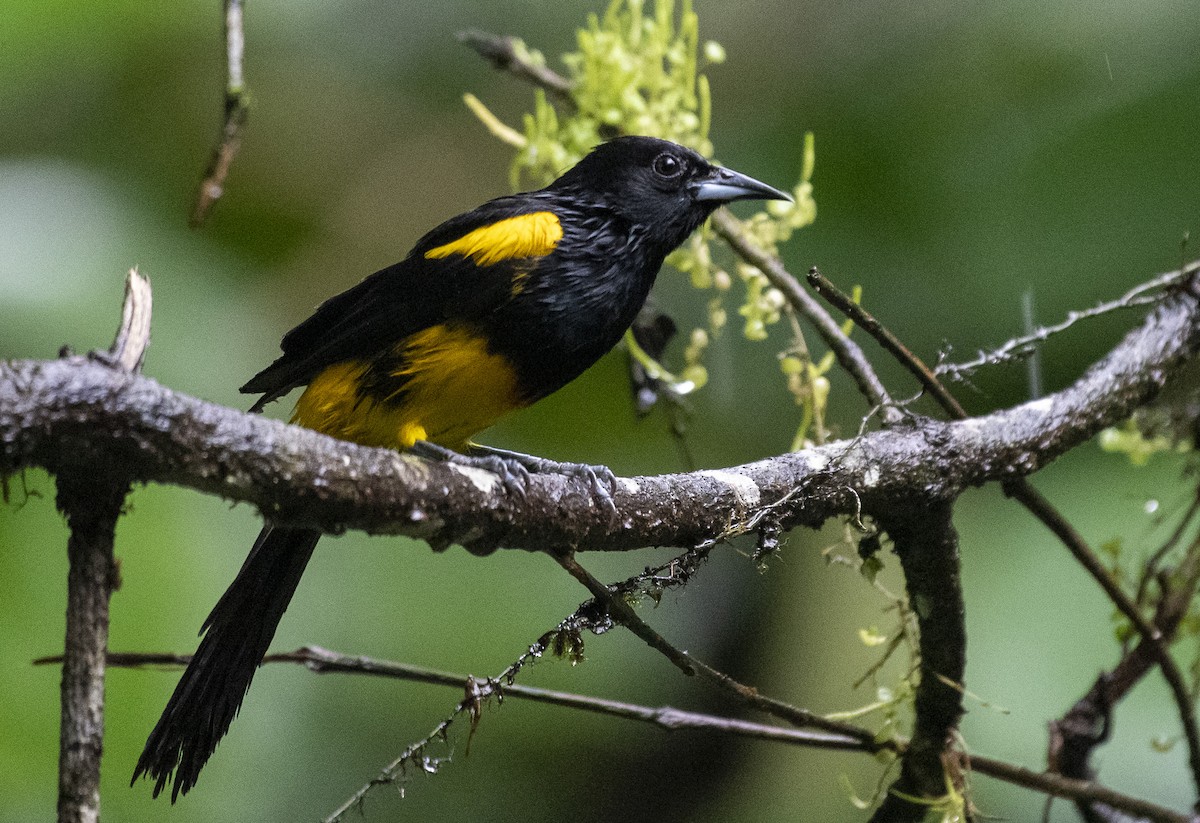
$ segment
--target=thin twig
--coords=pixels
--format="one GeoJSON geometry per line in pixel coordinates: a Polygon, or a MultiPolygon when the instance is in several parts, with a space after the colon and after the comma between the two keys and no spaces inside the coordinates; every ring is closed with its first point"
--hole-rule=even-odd
{"type": "MultiPolygon", "coordinates": [[[[688,729],[716,731],[745,737],[800,746],[874,752],[880,749],[904,750],[897,741],[871,741],[868,729],[857,729],[855,735],[815,733],[679,710],[672,707],[651,707],[512,683],[503,685],[503,697],[511,697],[648,723],[665,730],[688,729]]],[[[1188,816],[1085,780],[1076,780],[1045,772],[1037,772],[1003,761],[974,754],[970,755],[969,770],[1003,781],[1065,799],[1101,802],[1160,823],[1196,823],[1200,818],[1188,816]]],[[[450,673],[357,655],[346,655],[310,645],[294,651],[269,655],[262,662],[299,664],[315,673],[355,674],[434,684],[463,689],[475,684],[482,689],[489,681],[474,681],[469,675],[450,673]]],[[[108,666],[134,668],[187,665],[191,655],[108,652],[108,666]]],[[[61,656],[33,661],[40,664],[60,662],[61,656]]]]}
{"type": "Polygon", "coordinates": [[[460,677],[420,669],[421,676],[409,678],[404,666],[373,661],[368,664],[314,647],[306,647],[280,658],[303,663],[318,672],[332,671],[361,672],[375,675],[423,680],[461,686],[465,697],[457,703],[450,715],[441,720],[425,737],[411,744],[397,757],[380,771],[379,775],[359,788],[340,806],[325,818],[323,823],[337,823],[352,809],[361,808],[368,793],[375,787],[391,784],[403,777],[408,765],[419,765],[425,772],[435,772],[442,761],[424,754],[428,747],[438,741],[445,741],[452,725],[465,713],[470,715],[472,734],[480,721],[483,704],[493,696],[501,698],[523,667],[536,660],[545,652],[549,639],[564,631],[574,631],[576,626],[571,623],[581,616],[576,612],[528,648],[496,677],[480,680],[470,676],[460,677]]]}
{"type": "MultiPolygon", "coordinates": [[[[581,632],[588,630],[598,633],[612,623],[611,615],[597,608],[598,600],[589,600],[532,644],[496,677],[481,681],[465,677],[466,698],[424,738],[409,745],[403,752],[326,819],[326,823],[338,820],[348,810],[361,804],[371,788],[394,782],[407,766],[419,760],[426,769],[429,759],[424,756],[425,748],[437,739],[443,740],[452,724],[465,712],[471,713],[473,732],[479,721],[483,703],[492,696],[502,699],[509,689],[515,687],[515,678],[525,666],[537,660],[546,652],[575,659],[582,652],[581,632]]],[[[458,685],[465,681],[460,677],[360,658],[349,658],[322,650],[309,648],[279,658],[303,662],[315,671],[351,671],[458,685]]],[[[621,597],[647,594],[650,587],[665,589],[683,585],[696,571],[709,552],[705,549],[693,549],[670,561],[667,566],[646,570],[643,574],[610,587],[613,592],[621,592],[621,597]]],[[[838,738],[843,743],[857,738],[843,734],[838,738]]],[[[832,745],[838,741],[831,738],[825,742],[832,745]]]]}
{"type": "MultiPolygon", "coordinates": [[[[1003,483],[1005,493],[1017,500],[1055,534],[1080,564],[1101,587],[1114,605],[1131,623],[1141,639],[1141,644],[1136,650],[1156,662],[1172,694],[1188,751],[1188,759],[1194,784],[1200,793],[1200,737],[1193,699],[1183,674],[1169,649],[1175,626],[1168,632],[1162,624],[1149,622],[1135,603],[1118,584],[1083,538],[1057,509],[1025,479],[1003,483]]],[[[1109,709],[1123,694],[1111,694],[1105,699],[1109,709]]],[[[1189,590],[1195,591],[1196,583],[1193,579],[1189,590]]]]}
{"type": "Polygon", "coordinates": [[[685,654],[670,644],[657,632],[639,618],[628,603],[591,574],[579,564],[572,553],[554,554],[554,559],[570,574],[590,591],[594,598],[602,603],[610,616],[668,659],[685,674],[690,676],[695,674],[695,670],[685,654]]]}
{"type": "MultiPolygon", "coordinates": [[[[1022,478],[1006,482],[1004,486],[1007,494],[1020,502],[1052,531],[1068,548],[1078,561],[1099,584],[1121,612],[1130,620],[1141,635],[1156,643],[1158,639],[1158,632],[1141,613],[1134,602],[1123,591],[1074,527],[1035,489],[1022,478]]],[[[919,380],[923,386],[952,418],[962,420],[968,417],[967,413],[926,364],[873,316],[853,301],[814,268],[810,271],[809,280],[815,289],[875,339],[919,380]]],[[[1180,277],[1181,271],[1160,276],[1154,282],[1162,283],[1166,278],[1180,277]]],[[[1134,289],[1129,294],[1139,293],[1140,289],[1134,289]]]]}
{"type": "Polygon", "coordinates": [[[568,79],[541,64],[535,63],[528,59],[528,54],[522,47],[518,48],[519,39],[509,36],[502,36],[476,30],[467,30],[459,33],[456,38],[486,59],[496,67],[545,90],[557,100],[573,108],[572,82],[568,79]]]}
{"type": "MultiPolygon", "coordinates": [[[[1006,493],[1020,502],[1052,531],[1064,544],[1076,559],[1097,582],[1120,611],[1131,621],[1145,641],[1158,651],[1164,674],[1169,683],[1181,679],[1178,670],[1160,639],[1158,631],[1145,619],[1136,605],[1119,586],[1073,526],[1024,478],[1016,478],[1003,483],[1006,493]]],[[[911,373],[953,419],[964,420],[968,414],[925,363],[874,317],[851,299],[814,268],[809,272],[809,282],[815,289],[861,328],[873,337],[911,373]]],[[[1188,711],[1180,704],[1181,717],[1188,711]]],[[[897,800],[893,805],[903,805],[903,801],[897,800]]]]}
{"type": "Polygon", "coordinates": [[[747,705],[800,727],[813,727],[859,740],[880,750],[889,747],[885,744],[876,742],[871,732],[837,721],[830,720],[808,711],[760,694],[758,690],[740,683],[722,672],[714,669],[688,653],[674,647],[640,618],[620,593],[620,588],[606,586],[576,562],[572,556],[557,556],[556,560],[574,577],[582,583],[604,607],[611,617],[661,653],[688,675],[698,674],[734,696],[747,705]]]}
{"type": "Polygon", "coordinates": [[[945,375],[956,380],[963,379],[973,371],[985,365],[997,365],[1026,357],[1041,343],[1081,321],[1119,310],[1151,305],[1162,299],[1162,294],[1147,294],[1151,292],[1161,292],[1184,281],[1188,277],[1200,270],[1200,260],[1177,271],[1165,273],[1136,286],[1117,299],[1100,303],[1093,308],[1068,312],[1064,320],[1057,324],[1040,328],[1027,335],[1009,340],[1001,346],[989,352],[980,351],[974,359],[961,363],[940,363],[934,371],[938,376],[945,375]]]}
{"type": "MultiPolygon", "coordinates": [[[[1028,396],[1032,399],[1036,399],[1042,396],[1044,392],[1044,385],[1042,369],[1041,349],[1036,349],[1030,353],[1027,363],[1028,396]]],[[[1022,311],[1022,328],[1027,335],[1036,332],[1036,312],[1033,289],[1028,289],[1022,293],[1021,307],[1022,311]]]]}
{"type": "Polygon", "coordinates": [[[860,346],[845,335],[829,313],[801,287],[798,280],[788,271],[779,258],[764,251],[745,234],[738,219],[723,207],[713,214],[711,221],[716,233],[725,240],[738,256],[761,271],[770,283],[783,294],[789,305],[812,324],[824,342],[834,354],[842,368],[853,378],[860,391],[872,407],[881,407],[885,425],[893,425],[903,418],[860,346]]]}
{"type": "Polygon", "coordinates": [[[1200,739],[1193,701],[1184,676],[1169,650],[1170,637],[1159,626],[1147,620],[1133,600],[1121,587],[1074,528],[1027,480],[1003,484],[1005,492],[1020,502],[1057,535],[1074,557],[1101,586],[1109,598],[1123,615],[1129,619],[1159,668],[1171,691],[1180,720],[1188,750],[1188,758],[1194,783],[1200,795],[1200,739]]]}
{"type": "Polygon", "coordinates": [[[835,286],[814,266],[808,273],[808,281],[815,290],[862,329],[876,339],[884,349],[893,355],[897,361],[916,377],[926,391],[955,419],[964,419],[969,415],[922,360],[914,354],[889,330],[864,308],[835,286]]]}
{"type": "Polygon", "coordinates": [[[227,77],[223,108],[223,124],[220,139],[214,150],[199,189],[189,222],[195,228],[203,225],[213,204],[223,195],[227,175],[240,147],[244,129],[248,119],[250,103],[244,79],[243,64],[244,53],[243,0],[225,0],[224,20],[227,66],[227,77]]]}
{"type": "Polygon", "coordinates": [[[404,776],[406,765],[419,762],[423,770],[435,773],[441,762],[424,754],[425,749],[436,741],[445,740],[452,725],[463,713],[468,712],[474,704],[470,699],[465,699],[457,704],[451,715],[440,722],[425,737],[409,746],[380,772],[379,776],[366,783],[358,789],[344,802],[324,818],[322,823],[338,823],[352,810],[356,809],[361,813],[368,793],[378,786],[389,785],[404,776]]]}
{"type": "MultiPolygon", "coordinates": [[[[866,748],[862,737],[870,734],[865,730],[854,736],[787,728],[683,710],[669,706],[651,707],[574,693],[540,688],[517,683],[507,683],[494,690],[505,698],[519,698],[535,702],[648,723],[668,731],[687,729],[714,731],[759,739],[811,747],[861,751],[866,748]]],[[[357,674],[466,689],[473,683],[482,683],[471,676],[362,656],[348,656],[316,646],[305,646],[293,651],[266,655],[262,663],[295,663],[317,674],[357,674]]],[[[186,666],[191,655],[122,653],[109,652],[108,665],[113,667],[140,668],[151,666],[186,666]]],[[[59,662],[60,657],[38,659],[35,664],[59,662]]]]}
{"type": "Polygon", "coordinates": [[[1099,802],[1158,823],[1200,823],[1200,816],[1181,813],[1138,798],[1134,798],[1089,780],[1078,780],[1047,772],[1038,772],[999,760],[972,754],[970,758],[970,770],[1053,796],[1070,799],[1077,802],[1099,802]]]}
{"type": "MultiPolygon", "coordinates": [[[[1182,672],[1168,650],[1169,640],[1152,646],[1160,667],[1169,685],[1181,717],[1181,724],[1188,747],[1189,763],[1194,785],[1198,787],[1197,799],[1192,808],[1200,812],[1200,723],[1197,719],[1195,697],[1188,685],[1182,672]]],[[[1158,614],[1159,624],[1165,635],[1169,624],[1173,637],[1184,618],[1200,584],[1200,537],[1191,546],[1176,571],[1180,578],[1173,591],[1168,592],[1167,597],[1158,614]]]]}
{"type": "Polygon", "coordinates": [[[1143,563],[1135,597],[1135,601],[1140,605],[1144,603],[1145,594],[1150,581],[1156,576],[1163,558],[1174,549],[1191,525],[1193,520],[1200,511],[1200,488],[1199,486],[1188,509],[1172,533],[1156,551],[1143,563]]]}
{"type": "Polygon", "coordinates": [[[1106,740],[1112,707],[1119,701],[1157,664],[1163,672],[1181,714],[1181,723],[1189,752],[1189,764],[1194,775],[1198,764],[1191,756],[1197,744],[1197,722],[1193,697],[1188,690],[1184,677],[1173,659],[1164,667],[1158,656],[1158,647],[1168,647],[1187,613],[1200,583],[1200,537],[1188,549],[1170,577],[1162,575],[1163,595],[1158,605],[1154,623],[1164,639],[1158,645],[1144,640],[1124,655],[1112,671],[1099,676],[1089,691],[1061,718],[1051,724],[1050,763],[1068,777],[1086,779],[1092,776],[1089,760],[1092,750],[1106,740]]]}
{"type": "Polygon", "coordinates": [[[1152,643],[1160,644],[1161,634],[1146,618],[1134,602],[1114,578],[1082,536],[1064,516],[1025,480],[1004,482],[1003,487],[1006,494],[1019,502],[1058,537],[1076,560],[1101,587],[1107,596],[1124,616],[1130,620],[1138,634],[1152,643]]]}

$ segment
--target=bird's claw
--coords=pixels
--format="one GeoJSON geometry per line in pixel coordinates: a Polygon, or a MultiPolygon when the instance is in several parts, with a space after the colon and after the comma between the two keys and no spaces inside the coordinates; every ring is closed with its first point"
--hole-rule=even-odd
{"type": "Polygon", "coordinates": [[[522,496],[526,493],[530,476],[534,474],[557,474],[586,481],[593,496],[603,507],[615,514],[616,508],[614,497],[619,485],[616,475],[606,466],[561,462],[522,453],[476,445],[469,454],[462,454],[425,441],[418,441],[409,451],[420,456],[486,470],[499,476],[506,490],[513,495],[522,496]]]}
{"type": "Polygon", "coordinates": [[[552,471],[571,477],[578,478],[587,482],[592,493],[607,507],[615,510],[615,504],[613,498],[618,488],[617,477],[607,466],[571,463],[554,463],[552,471]]]}
{"type": "Polygon", "coordinates": [[[477,467],[493,473],[499,476],[505,489],[509,494],[524,498],[532,472],[522,463],[494,455],[483,454],[479,455],[460,455],[456,453],[453,462],[477,467]]]}
{"type": "Polygon", "coordinates": [[[413,454],[425,458],[483,470],[499,476],[506,491],[511,495],[523,497],[528,487],[528,481],[532,472],[522,462],[513,460],[506,456],[492,453],[465,454],[425,441],[417,441],[408,451],[413,454]]]}

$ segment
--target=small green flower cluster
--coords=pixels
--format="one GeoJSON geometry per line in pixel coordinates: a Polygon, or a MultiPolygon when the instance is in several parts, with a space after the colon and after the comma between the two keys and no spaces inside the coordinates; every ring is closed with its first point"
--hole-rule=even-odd
{"type": "MultiPolygon", "coordinates": [[[[572,88],[573,111],[561,117],[539,89],[533,114],[526,115],[524,125],[525,144],[514,160],[513,179],[515,187],[527,182],[542,186],[575,162],[601,140],[619,134],[640,134],[670,139],[711,158],[713,149],[708,137],[711,107],[708,80],[700,71],[698,20],[689,0],[685,0],[676,26],[674,0],[656,0],[652,15],[645,14],[644,0],[614,0],[602,17],[592,14],[577,35],[577,50],[562,56],[572,88]]],[[[705,62],[712,63],[725,59],[721,46],[711,42],[704,47],[705,62]]],[[[535,63],[544,64],[544,58],[534,51],[525,52],[535,63]]]]}
{"type": "MultiPolygon", "coordinates": [[[[698,18],[689,0],[682,0],[676,22],[676,0],[656,0],[648,10],[646,0],[613,0],[602,16],[592,14],[577,36],[577,50],[562,57],[571,86],[570,105],[557,110],[543,89],[536,89],[533,112],[525,115],[521,132],[501,124],[473,95],[466,102],[492,132],[518,149],[510,174],[514,189],[545,185],[603,139],[625,133],[661,137],[687,146],[712,159],[713,147],[708,136],[711,117],[710,86],[700,68],[725,61],[725,50],[715,42],[700,43],[698,18]]],[[[714,260],[711,231],[705,227],[668,258],[669,265],[689,276],[694,287],[716,291],[708,306],[708,329],[696,329],[688,337],[683,369],[677,377],[656,364],[655,373],[682,395],[703,385],[708,378],[702,360],[710,336],[727,325],[726,297],[736,279],[743,284],[745,297],[737,312],[744,320],[743,333],[752,340],[766,339],[768,327],[780,320],[786,301],[757,268],[743,262],[724,265],[714,260]]],[[[804,143],[801,178],[793,191],[794,203],[774,202],[742,223],[744,232],[772,255],[795,231],[814,221],[816,209],[810,181],[815,155],[811,133],[804,143]]],[[[544,67],[545,57],[517,41],[515,47],[518,60],[544,67]]]]}

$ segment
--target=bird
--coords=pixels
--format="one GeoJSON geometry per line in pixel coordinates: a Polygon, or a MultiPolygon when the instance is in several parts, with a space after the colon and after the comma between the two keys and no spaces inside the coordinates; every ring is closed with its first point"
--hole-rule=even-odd
{"type": "MultiPolygon", "coordinates": [[[[336,438],[461,462],[478,461],[518,490],[530,472],[571,470],[595,480],[605,470],[477,446],[470,439],[510,412],[525,407],[568,384],[617,344],[643,305],[665,259],[720,205],[739,200],[791,200],[790,195],[748,176],[714,164],[682,144],[645,136],[622,136],[601,143],[544,189],[499,197],[440,224],[418,240],[407,256],[328,300],[281,339],[281,356],[241,386],[242,393],[259,394],[252,412],[304,385],[290,421],[336,438]]],[[[170,782],[172,803],[195,786],[199,774],[234,719],[317,544],[320,532],[267,522],[241,568],[201,627],[201,640],[139,757],[131,783],[148,776],[156,798],[170,782]]]]}

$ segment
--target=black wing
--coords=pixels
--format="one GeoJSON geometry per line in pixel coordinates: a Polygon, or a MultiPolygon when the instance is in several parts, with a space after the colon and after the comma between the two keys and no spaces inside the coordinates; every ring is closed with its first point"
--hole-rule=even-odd
{"type": "Polygon", "coordinates": [[[452,318],[467,321],[480,317],[510,299],[515,268],[512,261],[505,260],[486,267],[458,255],[437,259],[424,259],[424,253],[495,221],[532,212],[549,210],[553,201],[540,193],[501,197],[442,224],[423,237],[404,260],[372,274],[357,285],[321,304],[313,315],[286,334],[281,343],[283,355],[240,387],[242,393],[262,393],[250,411],[259,411],[267,403],[308,382],[327,367],[351,359],[369,359],[385,351],[404,338],[452,318]]]}

